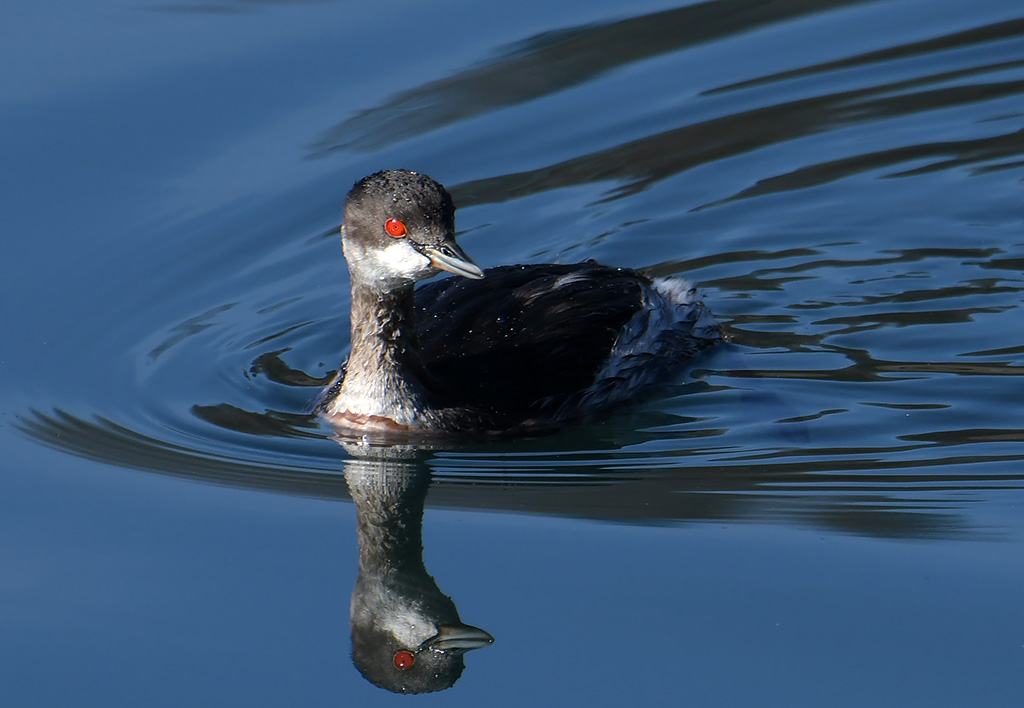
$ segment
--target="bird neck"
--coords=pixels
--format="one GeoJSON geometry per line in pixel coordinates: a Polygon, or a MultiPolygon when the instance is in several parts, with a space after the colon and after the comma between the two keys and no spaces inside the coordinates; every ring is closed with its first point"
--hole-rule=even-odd
{"type": "Polygon", "coordinates": [[[430,483],[429,472],[407,470],[405,465],[361,461],[349,465],[346,471],[346,481],[356,509],[359,550],[360,575],[382,581],[384,577],[396,574],[409,577],[412,582],[419,583],[427,576],[422,559],[422,518],[427,491],[430,483]]]}
{"type": "Polygon", "coordinates": [[[352,363],[381,366],[391,368],[405,364],[418,356],[414,311],[414,291],[412,282],[392,288],[381,290],[365,284],[354,282],[352,287],[350,371],[352,363]]]}
{"type": "Polygon", "coordinates": [[[418,348],[414,312],[414,287],[412,281],[385,289],[353,279],[351,317],[351,350],[340,394],[333,406],[335,411],[357,416],[368,416],[385,418],[404,426],[414,426],[426,405],[422,378],[425,374],[418,348]]]}

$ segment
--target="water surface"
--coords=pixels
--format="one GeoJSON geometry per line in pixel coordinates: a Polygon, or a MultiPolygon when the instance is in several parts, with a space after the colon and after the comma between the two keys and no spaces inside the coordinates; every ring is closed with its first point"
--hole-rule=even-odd
{"type": "MultiPolygon", "coordinates": [[[[332,704],[399,701],[363,679],[350,661],[349,597],[357,583],[356,510],[351,500],[352,479],[381,473],[308,415],[322,381],[338,366],[348,344],[348,284],[337,233],[344,191],[359,177],[387,166],[431,173],[452,189],[462,244],[482,267],[515,262],[597,260],[696,280],[730,336],[652,398],[552,437],[484,444],[434,444],[386,464],[408,484],[394,489],[426,490],[421,563],[464,620],[492,633],[495,645],[466,654],[464,673],[443,697],[422,699],[521,706],[523,703],[692,703],[696,705],[1018,705],[1024,697],[1024,428],[1020,425],[1020,375],[1024,371],[1024,16],[1016,2],[661,2],[538,4],[259,2],[25,4],[5,9],[0,133],[8,256],[0,262],[5,291],[0,476],[2,679],[18,705],[332,704]]],[[[418,519],[419,491],[403,502],[418,519]]]]}

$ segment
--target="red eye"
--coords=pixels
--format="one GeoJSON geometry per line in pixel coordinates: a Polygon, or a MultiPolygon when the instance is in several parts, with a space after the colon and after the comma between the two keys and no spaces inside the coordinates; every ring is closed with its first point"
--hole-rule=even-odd
{"type": "Polygon", "coordinates": [[[405,236],[407,231],[405,224],[400,220],[392,218],[385,223],[385,231],[391,236],[395,238],[401,238],[405,236]]]}
{"type": "Polygon", "coordinates": [[[399,651],[394,656],[393,661],[396,668],[400,670],[405,670],[411,668],[415,662],[414,656],[409,651],[399,651]]]}

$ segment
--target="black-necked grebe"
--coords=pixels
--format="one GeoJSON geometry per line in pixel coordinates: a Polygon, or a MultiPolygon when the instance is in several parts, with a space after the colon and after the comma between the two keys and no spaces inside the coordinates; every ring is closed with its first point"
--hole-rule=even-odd
{"type": "Polygon", "coordinates": [[[482,271],[454,241],[454,204],[442,185],[423,174],[391,169],[371,175],[356,183],[346,202],[341,238],[351,278],[351,353],[316,409],[333,425],[353,429],[480,435],[524,434],[551,430],[608,408],[663,378],[671,368],[721,339],[720,328],[689,282],[677,277],[653,279],[637,271],[588,263],[502,266],[482,271]],[[414,290],[415,282],[436,275],[441,269],[459,275],[414,290]]]}

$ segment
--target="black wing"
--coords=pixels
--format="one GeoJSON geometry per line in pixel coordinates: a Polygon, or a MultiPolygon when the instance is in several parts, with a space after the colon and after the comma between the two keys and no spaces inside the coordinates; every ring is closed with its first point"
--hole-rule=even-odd
{"type": "Polygon", "coordinates": [[[571,394],[589,386],[607,357],[622,327],[642,306],[642,284],[651,282],[641,273],[589,263],[567,265],[553,264],[489,268],[483,281],[452,278],[432,283],[416,291],[417,326],[421,353],[439,394],[488,410],[495,402],[503,413],[534,410],[540,402],[555,406],[571,394]]]}

